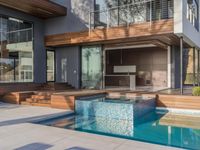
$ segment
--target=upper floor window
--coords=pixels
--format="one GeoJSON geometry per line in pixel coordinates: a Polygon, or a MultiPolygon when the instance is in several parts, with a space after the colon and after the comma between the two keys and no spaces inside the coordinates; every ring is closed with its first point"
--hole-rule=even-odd
{"type": "Polygon", "coordinates": [[[167,0],[167,8],[168,6],[167,10],[168,14],[167,13],[168,18],[173,18],[174,9],[173,4],[174,1],[172,0],[167,0]]]}
{"type": "Polygon", "coordinates": [[[187,0],[187,18],[193,25],[197,30],[198,28],[198,24],[199,26],[198,21],[198,17],[199,19],[198,12],[199,12],[198,5],[196,1],[197,0],[187,0]]]}
{"type": "Polygon", "coordinates": [[[3,16],[0,15],[0,83],[15,82],[32,82],[33,80],[33,23],[11,17],[7,17],[3,16]]]}

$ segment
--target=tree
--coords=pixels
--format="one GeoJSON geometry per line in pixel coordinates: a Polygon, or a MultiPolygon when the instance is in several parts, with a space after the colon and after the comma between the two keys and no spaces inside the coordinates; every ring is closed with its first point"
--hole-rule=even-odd
{"type": "MultiPolygon", "coordinates": [[[[101,10],[101,12],[97,12],[96,17],[97,15],[96,19],[99,20],[94,22],[98,23],[97,26],[100,25],[101,27],[101,25],[105,26],[105,22],[106,18],[104,18],[105,14],[107,17],[107,10],[109,10],[109,26],[116,26],[120,24],[134,23],[137,22],[146,21],[147,17],[148,19],[149,10],[148,12],[150,2],[146,2],[146,0],[102,0],[104,1],[100,0],[98,1],[102,1],[97,4],[105,6],[105,8],[102,8],[104,11],[101,10]]],[[[98,11],[99,9],[100,11],[100,6],[98,6],[98,11]]]]}

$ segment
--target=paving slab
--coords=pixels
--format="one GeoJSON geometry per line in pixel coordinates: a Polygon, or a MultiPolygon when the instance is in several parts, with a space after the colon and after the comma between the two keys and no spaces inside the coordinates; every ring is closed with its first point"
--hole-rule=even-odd
{"type": "Polygon", "coordinates": [[[39,120],[64,114],[73,113],[70,111],[62,110],[42,107],[28,106],[23,106],[4,104],[0,103],[0,150],[127,150],[138,149],[145,150],[143,149],[154,150],[177,149],[175,148],[147,143],[136,141],[118,138],[88,133],[71,130],[35,124],[31,121],[39,120]]]}

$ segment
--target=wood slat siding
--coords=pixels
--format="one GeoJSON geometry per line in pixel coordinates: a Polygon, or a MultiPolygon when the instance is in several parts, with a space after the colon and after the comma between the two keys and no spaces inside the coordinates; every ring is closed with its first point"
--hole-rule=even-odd
{"type": "Polygon", "coordinates": [[[90,96],[106,94],[104,91],[99,91],[93,92],[95,91],[91,92],[93,91],[89,92],[90,93],[86,92],[84,93],[80,92],[79,94],[79,92],[68,94],[70,93],[62,94],[55,94],[51,96],[51,107],[54,108],[61,109],[74,110],[75,108],[75,100],[80,97],[90,96]]]}
{"type": "Polygon", "coordinates": [[[157,107],[175,108],[186,109],[191,109],[200,110],[200,97],[198,96],[189,96],[173,95],[157,95],[157,107]]]}
{"type": "Polygon", "coordinates": [[[0,5],[13,9],[36,16],[42,18],[47,18],[59,16],[63,16],[66,15],[67,12],[65,7],[62,6],[52,2],[48,0],[0,0],[0,5]]]}
{"type": "Polygon", "coordinates": [[[61,109],[74,110],[75,106],[75,96],[71,96],[59,95],[52,95],[51,98],[51,107],[54,108],[61,109]]]}
{"type": "Polygon", "coordinates": [[[168,19],[164,20],[154,21],[150,24],[149,22],[139,24],[135,24],[131,25],[128,27],[126,26],[114,27],[107,29],[96,29],[92,30],[89,34],[89,31],[78,32],[70,33],[66,33],[53,35],[49,35],[45,37],[45,45],[48,46],[59,46],[66,45],[81,44],[88,43],[103,42],[115,40],[129,39],[134,38],[136,42],[137,41],[141,40],[155,40],[153,39],[159,40],[163,40],[163,42],[168,42],[169,45],[171,41],[172,42],[174,41],[169,38],[170,37],[163,37],[160,35],[167,34],[173,34],[173,19],[168,19]],[[157,37],[153,38],[152,39],[152,35],[157,37]],[[147,38],[145,39],[145,37],[149,37],[147,38]]]}
{"type": "Polygon", "coordinates": [[[5,102],[5,103],[20,104],[21,102],[27,100],[25,99],[31,97],[32,93],[33,95],[34,93],[30,91],[31,92],[11,92],[2,96],[1,97],[1,101],[5,102]]]}

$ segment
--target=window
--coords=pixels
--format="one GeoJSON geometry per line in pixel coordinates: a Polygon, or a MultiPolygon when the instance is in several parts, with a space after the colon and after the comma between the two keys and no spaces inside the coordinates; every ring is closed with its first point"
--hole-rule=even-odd
{"type": "Polygon", "coordinates": [[[174,8],[173,5],[173,0],[169,0],[167,1],[168,9],[168,18],[173,18],[174,9],[173,11],[174,8]]]}
{"type": "Polygon", "coordinates": [[[198,13],[199,13],[198,5],[196,1],[197,0],[187,0],[187,18],[193,25],[197,30],[199,25],[198,23],[199,17],[198,13]]]}
{"type": "Polygon", "coordinates": [[[189,48],[191,49],[185,49],[185,54],[184,59],[185,57],[186,61],[184,68],[186,69],[185,72],[186,70],[185,74],[186,72],[185,77],[184,84],[188,85],[192,85],[194,82],[197,83],[198,83],[198,71],[200,68],[198,68],[200,65],[200,60],[199,62],[198,58],[199,60],[198,51],[197,49],[193,50],[193,48],[189,48]]]}
{"type": "Polygon", "coordinates": [[[83,46],[82,49],[82,56],[81,54],[82,62],[82,88],[89,89],[101,89],[102,85],[102,53],[101,46],[83,46]]]}
{"type": "Polygon", "coordinates": [[[33,80],[33,40],[32,42],[33,37],[32,33],[33,29],[32,24],[28,22],[14,18],[10,17],[6,17],[0,16],[0,83],[15,82],[32,82],[33,80]]]}
{"type": "Polygon", "coordinates": [[[55,63],[54,65],[55,61],[54,58],[55,60],[55,52],[53,51],[47,50],[47,80],[48,82],[52,82],[55,81],[55,75],[54,77],[55,73],[55,63]]]}

